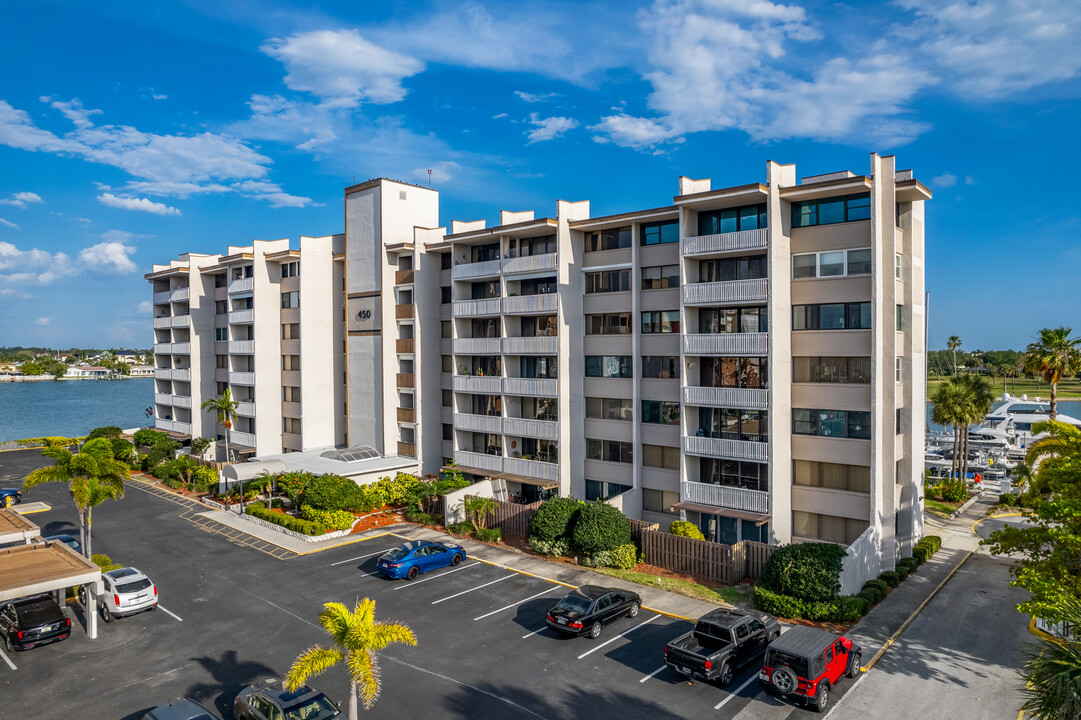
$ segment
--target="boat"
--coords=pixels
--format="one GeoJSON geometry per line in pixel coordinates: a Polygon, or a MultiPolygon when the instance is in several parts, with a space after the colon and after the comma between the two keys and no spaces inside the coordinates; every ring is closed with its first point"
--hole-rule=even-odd
{"type": "MultiPolygon", "coordinates": [[[[1012,397],[1008,393],[1004,395],[1005,402],[986,416],[981,428],[996,430],[1016,438],[1022,451],[1042,435],[1033,435],[1032,425],[1050,419],[1050,404],[1038,397],[1031,401],[1025,394],[1019,398],[1012,397]]],[[[1057,421],[1081,428],[1081,420],[1059,412],[1056,417],[1057,421]]]]}

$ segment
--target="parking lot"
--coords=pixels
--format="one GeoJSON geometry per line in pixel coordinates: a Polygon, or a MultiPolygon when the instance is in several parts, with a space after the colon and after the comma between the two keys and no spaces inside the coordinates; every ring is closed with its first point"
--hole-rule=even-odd
{"type": "MultiPolygon", "coordinates": [[[[94,550],[146,572],[159,586],[161,609],[99,626],[99,640],[88,640],[82,628],[82,609],[69,605],[75,627],[71,639],[6,658],[18,669],[0,663],[4,718],[138,718],[149,708],[180,696],[197,697],[229,719],[233,697],[246,685],[263,677],[282,676],[298,653],[327,639],[315,619],[324,602],[374,598],[378,619],[405,622],[417,633],[417,647],[391,646],[381,656],[383,694],[370,715],[374,717],[566,718],[595,717],[647,718],[794,718],[818,716],[760,692],[754,664],[741,670],[728,690],[685,679],[663,666],[663,649],[666,642],[691,628],[687,621],[645,611],[607,626],[599,640],[560,637],[544,628],[546,612],[568,588],[475,560],[424,575],[415,582],[386,580],[374,570],[377,556],[402,541],[387,535],[312,555],[281,559],[189,521],[180,505],[142,491],[134,481],[122,502],[100,505],[94,512],[94,550]]],[[[31,499],[47,501],[54,509],[31,516],[47,534],[78,531],[65,486],[36,488],[31,499]]],[[[347,687],[344,671],[335,668],[313,683],[334,699],[345,703],[347,687]]],[[[834,702],[852,683],[845,680],[837,690],[834,702]]]]}

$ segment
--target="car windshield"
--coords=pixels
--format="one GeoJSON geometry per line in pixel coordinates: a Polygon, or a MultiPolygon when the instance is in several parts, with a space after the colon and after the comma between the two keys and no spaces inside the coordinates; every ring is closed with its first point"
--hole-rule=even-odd
{"type": "Polygon", "coordinates": [[[407,556],[412,551],[401,547],[397,547],[385,553],[384,557],[391,560],[398,560],[407,556]]]}
{"type": "Polygon", "coordinates": [[[587,613],[591,603],[587,599],[571,595],[564,598],[557,604],[557,608],[569,611],[581,613],[587,613]]]}
{"type": "Polygon", "coordinates": [[[55,622],[60,619],[61,613],[56,605],[47,601],[43,601],[25,605],[16,606],[18,616],[21,623],[28,626],[38,625],[42,624],[55,622]]]}
{"type": "Polygon", "coordinates": [[[807,668],[807,663],[805,658],[792,655],[775,650],[769,650],[769,656],[765,663],[766,666],[776,668],[782,666],[786,666],[792,669],[798,677],[806,678],[810,678],[807,668]]]}
{"type": "Polygon", "coordinates": [[[284,715],[286,720],[328,720],[336,716],[337,708],[322,694],[305,702],[286,709],[284,715]]]}
{"type": "Polygon", "coordinates": [[[152,584],[149,579],[143,578],[144,579],[137,580],[122,584],[118,584],[116,588],[118,593],[124,594],[137,592],[149,588],[152,584]]]}

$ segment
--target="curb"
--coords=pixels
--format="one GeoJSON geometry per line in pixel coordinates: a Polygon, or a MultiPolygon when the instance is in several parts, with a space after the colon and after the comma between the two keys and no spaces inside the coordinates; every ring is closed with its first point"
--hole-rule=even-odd
{"type": "Polygon", "coordinates": [[[983,497],[983,492],[982,490],[967,501],[949,516],[948,520],[952,520],[955,519],[972,505],[983,497]]]}
{"type": "Polygon", "coordinates": [[[1024,515],[1024,513],[1018,512],[1014,512],[1010,513],[1001,513],[984,516],[973,521],[970,527],[970,530],[973,535],[977,535],[976,528],[979,524],[986,520],[1007,517],[1019,517],[1024,515]]]}
{"type": "Polygon", "coordinates": [[[1042,639],[1057,643],[1063,643],[1062,639],[1044,631],[1036,627],[1036,618],[1031,618],[1028,624],[1028,630],[1033,634],[1042,639]]]}

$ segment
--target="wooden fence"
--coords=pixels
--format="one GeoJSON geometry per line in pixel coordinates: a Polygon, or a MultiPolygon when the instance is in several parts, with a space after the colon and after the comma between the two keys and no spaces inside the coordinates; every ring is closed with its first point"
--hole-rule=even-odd
{"type": "MultiPolygon", "coordinates": [[[[538,501],[530,504],[520,504],[496,500],[497,506],[495,512],[488,516],[484,525],[493,528],[498,528],[504,533],[525,537],[529,536],[529,521],[542,502],[538,501]]],[[[465,496],[470,498],[475,496],[465,496]]]]}
{"type": "Polygon", "coordinates": [[[651,523],[631,518],[627,518],[630,524],[632,541],[641,549],[641,535],[644,530],[657,531],[660,526],[656,523],[651,523]]]}
{"type": "Polygon", "coordinates": [[[728,545],[679,536],[653,530],[642,530],[640,536],[640,547],[646,563],[675,572],[689,574],[729,585],[739,583],[745,578],[757,578],[760,574],[765,561],[775,548],[767,544],[749,541],[743,541],[733,545],[728,545]]]}

